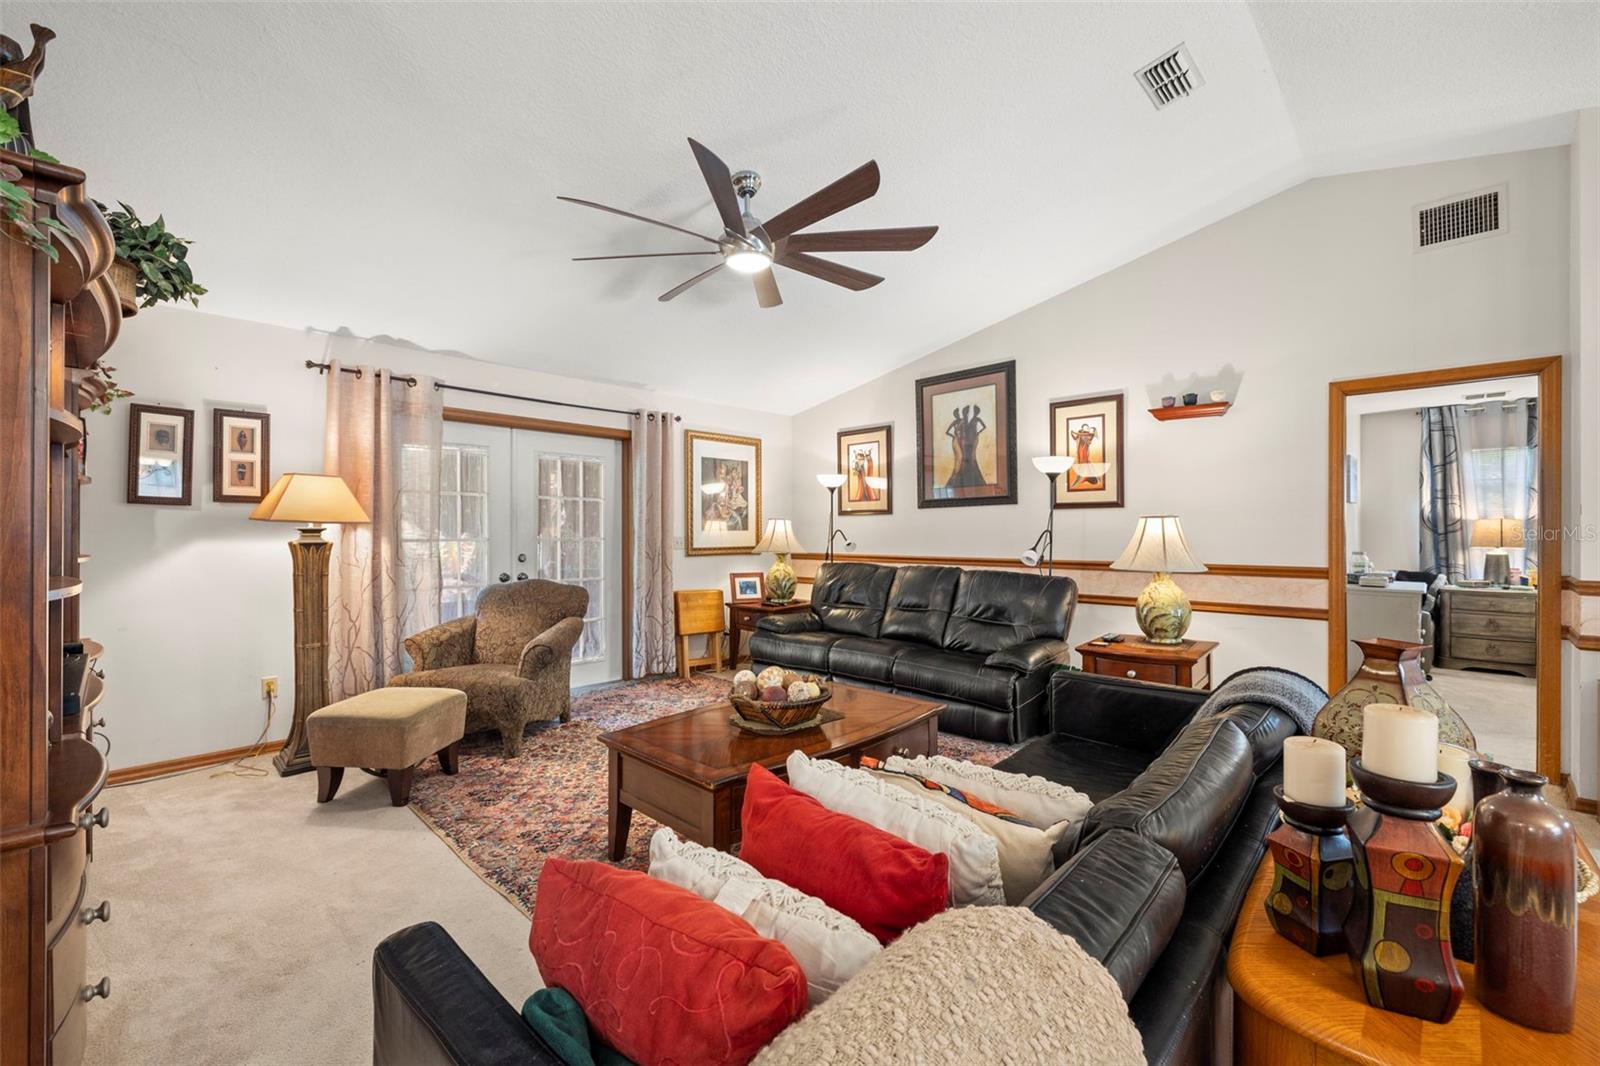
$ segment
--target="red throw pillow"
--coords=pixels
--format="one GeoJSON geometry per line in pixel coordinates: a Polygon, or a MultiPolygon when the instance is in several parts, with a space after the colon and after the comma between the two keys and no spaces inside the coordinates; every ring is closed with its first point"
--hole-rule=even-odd
{"type": "Polygon", "coordinates": [[[610,1046],[636,1063],[665,1064],[743,1064],[804,1012],[807,1002],[807,978],[783,944],[760,936],[745,920],[683,888],[603,864],[549,859],[541,872],[529,945],[546,986],[564,988],[580,1003],[588,1022],[610,1046]]]}
{"type": "Polygon", "coordinates": [[[742,845],[739,857],[767,876],[813,896],[852,918],[883,943],[889,943],[905,930],[944,910],[948,899],[948,857],[922,848],[856,818],[830,810],[755,763],[748,773],[742,811],[742,845]]]}

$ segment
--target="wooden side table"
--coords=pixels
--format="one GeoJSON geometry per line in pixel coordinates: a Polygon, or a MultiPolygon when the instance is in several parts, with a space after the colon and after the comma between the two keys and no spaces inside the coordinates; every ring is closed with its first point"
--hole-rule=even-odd
{"type": "Polygon", "coordinates": [[[796,600],[786,604],[777,604],[765,602],[731,602],[727,604],[730,618],[729,637],[730,652],[727,661],[730,667],[736,668],[740,660],[740,632],[754,632],[760,619],[768,615],[789,613],[810,608],[809,602],[796,600]]]}
{"type": "Polygon", "coordinates": [[[1173,645],[1152,644],[1137,636],[1124,634],[1120,642],[1107,643],[1097,640],[1078,645],[1075,649],[1082,658],[1082,668],[1085,672],[1107,676],[1115,676],[1205,690],[1211,686],[1210,654],[1219,644],[1211,641],[1187,641],[1173,645]]]}
{"type": "MultiPolygon", "coordinates": [[[[1600,896],[1579,907],[1576,1021],[1571,1033],[1557,1034],[1528,1029],[1482,1007],[1474,995],[1474,967],[1457,962],[1466,991],[1455,1017],[1442,1025],[1369,1006],[1349,959],[1342,954],[1313,958],[1274,932],[1265,913],[1264,901],[1273,879],[1270,853],[1264,860],[1245,899],[1231,943],[1226,971],[1234,993],[1234,1062],[1240,1066],[1324,1066],[1357,1063],[1373,1066],[1452,1066],[1600,1062],[1600,896]]],[[[1580,841],[1579,854],[1592,865],[1595,859],[1580,841]]]]}

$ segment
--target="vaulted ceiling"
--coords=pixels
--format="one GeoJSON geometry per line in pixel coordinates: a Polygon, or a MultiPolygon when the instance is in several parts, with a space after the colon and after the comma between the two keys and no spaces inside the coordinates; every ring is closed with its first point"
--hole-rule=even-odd
{"type": "Polygon", "coordinates": [[[92,173],[95,195],[158,213],[195,242],[191,261],[210,291],[203,309],[265,322],[384,334],[493,361],[779,410],[799,409],[876,376],[1312,175],[1567,142],[1575,108],[1600,105],[1600,4],[824,4],[45,4],[6,0],[0,30],[25,41],[30,20],[58,31],[33,110],[39,145],[92,173]],[[821,228],[939,224],[940,234],[922,251],[833,256],[888,279],[860,294],[782,270],[783,307],[758,309],[747,279],[723,272],[666,305],[654,298],[697,271],[697,260],[573,263],[570,256],[693,249],[690,238],[556,201],[557,193],[593,199],[709,233],[720,229],[685,139],[692,136],[765,179],[755,213],[769,216],[872,157],[883,171],[880,193],[821,228]],[[1132,75],[1182,41],[1206,80],[1194,96],[1156,111],[1132,75]]]}

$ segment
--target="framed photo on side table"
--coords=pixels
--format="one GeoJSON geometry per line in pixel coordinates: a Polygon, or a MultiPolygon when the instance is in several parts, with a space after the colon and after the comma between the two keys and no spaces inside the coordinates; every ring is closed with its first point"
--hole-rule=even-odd
{"type": "Polygon", "coordinates": [[[765,599],[764,573],[758,572],[732,572],[729,577],[731,603],[758,603],[765,599]]]}
{"type": "Polygon", "coordinates": [[[761,495],[761,439],[688,431],[684,431],[685,551],[687,555],[752,554],[762,532],[761,495]]]}
{"type": "Polygon", "coordinates": [[[840,515],[892,514],[892,494],[891,467],[893,450],[891,424],[839,431],[837,435],[837,473],[846,475],[846,481],[838,495],[838,511],[840,515]]]}
{"type": "Polygon", "coordinates": [[[1056,480],[1055,507],[1124,507],[1123,479],[1124,469],[1124,407],[1121,393],[1055,402],[1050,405],[1051,454],[1073,457],[1074,466],[1056,480]]]}
{"type": "Polygon", "coordinates": [[[192,502],[193,410],[144,404],[128,404],[129,432],[127,482],[127,502],[141,504],[187,506],[192,502]]]}
{"type": "Polygon", "coordinates": [[[266,412],[216,408],[213,412],[212,464],[213,498],[215,502],[258,503],[270,485],[270,417],[266,412]]]}
{"type": "Polygon", "coordinates": [[[919,379],[916,383],[916,410],[919,508],[1017,503],[1016,469],[1015,360],[919,379]]]}

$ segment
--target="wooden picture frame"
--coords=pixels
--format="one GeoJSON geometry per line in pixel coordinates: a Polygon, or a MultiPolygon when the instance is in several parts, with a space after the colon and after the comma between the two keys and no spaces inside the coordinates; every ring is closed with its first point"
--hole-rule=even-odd
{"type": "Polygon", "coordinates": [[[1015,360],[918,379],[915,384],[919,508],[1012,504],[1017,503],[1015,360]]]}
{"type": "Polygon", "coordinates": [[[1050,404],[1051,454],[1075,457],[1075,466],[1057,478],[1054,506],[1058,508],[1124,507],[1125,441],[1124,394],[1117,393],[1057,401],[1050,404]],[[1080,473],[1077,463],[1092,463],[1105,468],[1097,472],[1080,473]]]}
{"type": "Polygon", "coordinates": [[[685,430],[684,437],[684,551],[689,555],[752,554],[762,534],[761,439],[685,430]]]}
{"type": "Polygon", "coordinates": [[[194,412],[188,409],[148,404],[128,404],[127,503],[172,506],[189,506],[193,498],[193,434],[194,412]]]}
{"type": "Polygon", "coordinates": [[[758,571],[736,572],[729,574],[730,602],[737,603],[757,603],[765,601],[765,573],[758,571]],[[753,582],[754,592],[750,590],[753,582]]]}
{"type": "Polygon", "coordinates": [[[892,513],[892,490],[893,430],[890,424],[837,431],[836,440],[836,472],[847,476],[837,495],[837,508],[839,516],[884,515],[892,513]],[[868,484],[882,478],[883,485],[868,484]]]}
{"type": "Polygon", "coordinates": [[[271,485],[270,462],[270,416],[265,412],[239,409],[215,408],[213,412],[212,463],[213,501],[227,503],[260,503],[271,485]]]}

